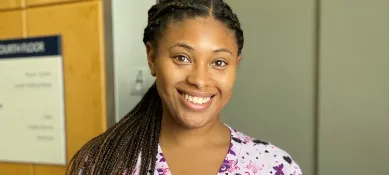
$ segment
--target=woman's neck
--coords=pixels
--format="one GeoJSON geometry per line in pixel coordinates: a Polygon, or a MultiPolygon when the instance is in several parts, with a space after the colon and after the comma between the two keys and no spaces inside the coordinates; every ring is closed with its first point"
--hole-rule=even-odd
{"type": "Polygon", "coordinates": [[[230,142],[230,138],[231,134],[229,128],[221,122],[218,118],[199,128],[190,128],[186,127],[182,124],[177,121],[172,117],[166,114],[164,114],[162,118],[160,140],[160,145],[166,147],[174,146],[175,147],[191,147],[200,146],[225,144],[230,142]]]}

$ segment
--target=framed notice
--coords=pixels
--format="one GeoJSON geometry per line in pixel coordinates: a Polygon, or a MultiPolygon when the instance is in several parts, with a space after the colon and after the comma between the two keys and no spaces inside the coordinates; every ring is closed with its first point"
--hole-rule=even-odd
{"type": "Polygon", "coordinates": [[[14,162],[40,164],[45,164],[66,165],[66,160],[65,113],[64,112],[64,97],[63,68],[61,50],[61,40],[60,36],[50,36],[46,37],[42,37],[8,40],[0,40],[0,162],[14,162]]]}

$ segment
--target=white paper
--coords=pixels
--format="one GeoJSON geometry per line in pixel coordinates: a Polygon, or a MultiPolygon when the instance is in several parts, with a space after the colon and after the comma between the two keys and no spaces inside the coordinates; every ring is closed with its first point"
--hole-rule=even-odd
{"type": "Polygon", "coordinates": [[[45,164],[53,164],[66,165],[66,159],[65,117],[64,108],[64,91],[62,61],[62,56],[45,56],[18,58],[0,59],[0,161],[5,162],[19,162],[45,164]]]}

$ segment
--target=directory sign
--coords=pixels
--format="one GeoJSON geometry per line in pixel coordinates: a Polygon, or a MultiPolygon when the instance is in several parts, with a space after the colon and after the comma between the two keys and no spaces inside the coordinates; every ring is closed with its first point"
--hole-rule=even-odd
{"type": "Polygon", "coordinates": [[[66,164],[66,145],[65,122],[63,59],[61,52],[61,36],[45,36],[43,37],[26,38],[20,39],[0,40],[0,162],[13,162],[64,165],[66,164]]]}

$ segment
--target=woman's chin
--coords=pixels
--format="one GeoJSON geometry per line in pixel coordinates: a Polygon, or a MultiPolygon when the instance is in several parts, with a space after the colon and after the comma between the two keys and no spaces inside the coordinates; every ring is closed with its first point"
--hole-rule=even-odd
{"type": "Polygon", "coordinates": [[[184,106],[180,106],[180,107],[173,108],[170,110],[170,115],[164,115],[164,117],[169,117],[163,120],[167,121],[165,122],[175,125],[178,127],[188,129],[199,129],[205,127],[214,123],[218,122],[217,115],[213,115],[218,112],[216,112],[213,108],[208,108],[208,110],[206,111],[193,111],[188,109],[184,106]]]}
{"type": "Polygon", "coordinates": [[[188,116],[185,116],[177,117],[178,123],[183,127],[189,129],[197,129],[202,128],[206,126],[210,123],[211,123],[211,119],[207,117],[206,119],[204,116],[205,115],[192,115],[188,116]]]}

